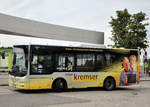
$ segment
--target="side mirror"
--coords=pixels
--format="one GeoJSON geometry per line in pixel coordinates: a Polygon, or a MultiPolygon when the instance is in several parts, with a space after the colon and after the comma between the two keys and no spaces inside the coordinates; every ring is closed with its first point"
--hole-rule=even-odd
{"type": "Polygon", "coordinates": [[[9,75],[11,71],[8,71],[8,73],[9,75]]]}
{"type": "Polygon", "coordinates": [[[2,55],[2,59],[5,59],[5,52],[3,52],[2,55]]]}
{"type": "Polygon", "coordinates": [[[16,54],[14,54],[13,61],[13,65],[17,64],[16,63],[16,54]]]}

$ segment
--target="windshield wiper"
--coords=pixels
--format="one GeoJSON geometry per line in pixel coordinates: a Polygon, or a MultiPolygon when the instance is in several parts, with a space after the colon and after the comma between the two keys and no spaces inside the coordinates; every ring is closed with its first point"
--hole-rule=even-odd
{"type": "Polygon", "coordinates": [[[19,76],[25,76],[27,72],[28,71],[21,71],[19,70],[19,66],[15,66],[17,65],[13,66],[11,72],[9,72],[10,75],[19,76]]]}

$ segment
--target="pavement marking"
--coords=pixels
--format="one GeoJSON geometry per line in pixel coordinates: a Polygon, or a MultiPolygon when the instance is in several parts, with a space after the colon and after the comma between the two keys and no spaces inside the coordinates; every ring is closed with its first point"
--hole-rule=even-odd
{"type": "Polygon", "coordinates": [[[0,86],[0,95],[9,94],[15,94],[16,92],[12,90],[8,89],[8,87],[4,86],[0,86]]]}

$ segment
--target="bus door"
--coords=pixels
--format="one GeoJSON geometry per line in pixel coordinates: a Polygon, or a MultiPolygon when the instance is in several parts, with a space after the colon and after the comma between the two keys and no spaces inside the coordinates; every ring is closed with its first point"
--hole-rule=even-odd
{"type": "Polygon", "coordinates": [[[31,66],[30,77],[28,78],[30,78],[29,82],[30,80],[30,85],[31,89],[43,89],[50,88],[51,81],[50,76],[50,74],[53,72],[52,69],[53,71],[52,67],[53,69],[52,64],[52,55],[50,54],[34,54],[32,55],[31,66]]]}
{"type": "Polygon", "coordinates": [[[56,57],[56,62],[57,62],[56,66],[56,70],[58,73],[59,77],[65,78],[69,86],[67,87],[70,87],[72,83],[72,76],[74,71],[75,73],[75,58],[73,54],[63,53],[59,54],[57,54],[56,57]]]}

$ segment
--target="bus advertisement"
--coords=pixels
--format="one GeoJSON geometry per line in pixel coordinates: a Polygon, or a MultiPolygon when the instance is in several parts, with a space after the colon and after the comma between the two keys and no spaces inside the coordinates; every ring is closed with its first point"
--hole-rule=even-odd
{"type": "Polygon", "coordinates": [[[28,90],[41,89],[53,89],[57,91],[63,91],[69,88],[75,88],[98,87],[103,87],[107,90],[112,90],[119,86],[128,86],[134,84],[140,84],[140,62],[137,49],[130,49],[96,48],[73,47],[58,46],[54,46],[34,45],[19,45],[13,47],[13,64],[11,72],[9,72],[9,86],[14,87],[20,89],[28,90]]]}

